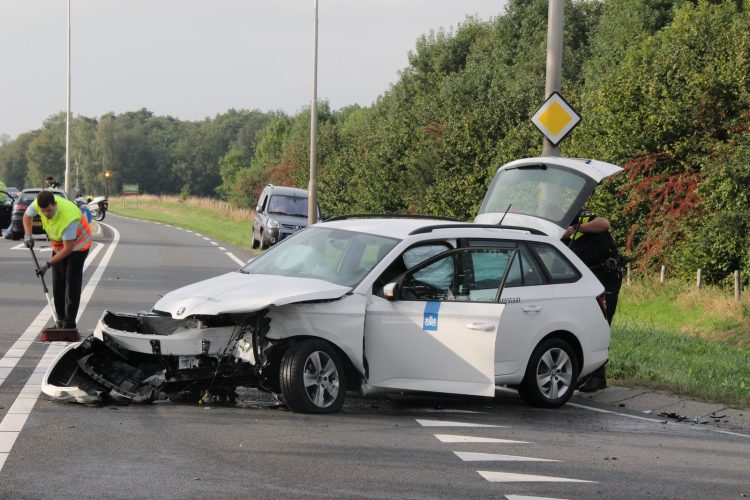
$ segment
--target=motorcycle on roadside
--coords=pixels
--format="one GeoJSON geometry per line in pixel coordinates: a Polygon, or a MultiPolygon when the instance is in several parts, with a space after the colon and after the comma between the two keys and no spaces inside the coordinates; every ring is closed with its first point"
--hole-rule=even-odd
{"type": "Polygon", "coordinates": [[[85,197],[80,196],[74,200],[79,207],[87,209],[91,215],[91,218],[96,221],[101,221],[105,218],[106,212],[108,209],[108,198],[105,196],[100,196],[92,198],[91,196],[85,197]]]}

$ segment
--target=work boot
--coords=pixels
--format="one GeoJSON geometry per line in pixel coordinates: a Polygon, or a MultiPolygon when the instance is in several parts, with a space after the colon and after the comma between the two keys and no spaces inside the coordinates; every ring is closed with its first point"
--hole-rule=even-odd
{"type": "Polygon", "coordinates": [[[606,367],[602,366],[590,374],[589,378],[582,384],[578,388],[579,391],[588,393],[603,389],[607,387],[605,372],[605,368],[606,367]]]}

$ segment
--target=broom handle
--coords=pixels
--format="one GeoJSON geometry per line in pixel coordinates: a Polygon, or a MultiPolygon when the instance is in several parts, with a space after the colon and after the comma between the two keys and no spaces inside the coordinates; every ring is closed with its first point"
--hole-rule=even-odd
{"type": "MultiPolygon", "coordinates": [[[[34,248],[30,248],[31,253],[34,261],[35,262],[36,270],[39,272],[40,268],[37,257],[33,249],[34,248]]],[[[40,277],[45,295],[46,294],[48,293],[48,290],[43,276],[40,276],[40,277]]]]}

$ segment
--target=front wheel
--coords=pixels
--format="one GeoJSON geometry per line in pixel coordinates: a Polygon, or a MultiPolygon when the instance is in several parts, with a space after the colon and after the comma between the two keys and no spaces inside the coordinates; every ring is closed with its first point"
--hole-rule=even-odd
{"type": "Polygon", "coordinates": [[[557,338],[550,338],[540,343],[533,352],[529,361],[524,379],[518,389],[520,396],[528,403],[533,406],[548,408],[554,408],[564,405],[572,395],[578,375],[578,362],[574,351],[567,341],[557,338]]]}
{"type": "Polygon", "coordinates": [[[105,217],[105,211],[97,207],[98,208],[95,208],[91,209],[92,218],[96,221],[102,221],[105,217]]]}
{"type": "Polygon", "coordinates": [[[303,413],[334,413],[340,411],[345,398],[345,367],[337,351],[327,342],[317,339],[311,339],[294,344],[285,352],[280,364],[280,383],[281,391],[290,410],[303,413]]]}

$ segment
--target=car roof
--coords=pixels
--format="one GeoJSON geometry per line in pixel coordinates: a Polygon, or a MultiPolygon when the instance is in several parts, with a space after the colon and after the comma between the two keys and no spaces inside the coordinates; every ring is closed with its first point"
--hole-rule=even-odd
{"type": "Polygon", "coordinates": [[[60,189],[56,189],[36,188],[28,188],[21,191],[21,194],[28,193],[37,193],[46,190],[50,191],[55,194],[60,195],[67,199],[68,199],[68,197],[64,190],[60,189]]]}
{"type": "Polygon", "coordinates": [[[416,232],[423,234],[433,234],[437,237],[445,238],[448,231],[451,238],[473,237],[500,238],[543,239],[547,236],[534,236],[520,228],[514,229],[489,227],[467,222],[463,223],[443,219],[419,218],[384,218],[356,218],[317,223],[314,227],[327,227],[370,234],[392,238],[405,239],[416,232]]]}
{"type": "Polygon", "coordinates": [[[276,186],[270,185],[269,187],[271,190],[271,194],[287,195],[307,198],[308,194],[307,190],[297,188],[281,186],[276,186]]]}

